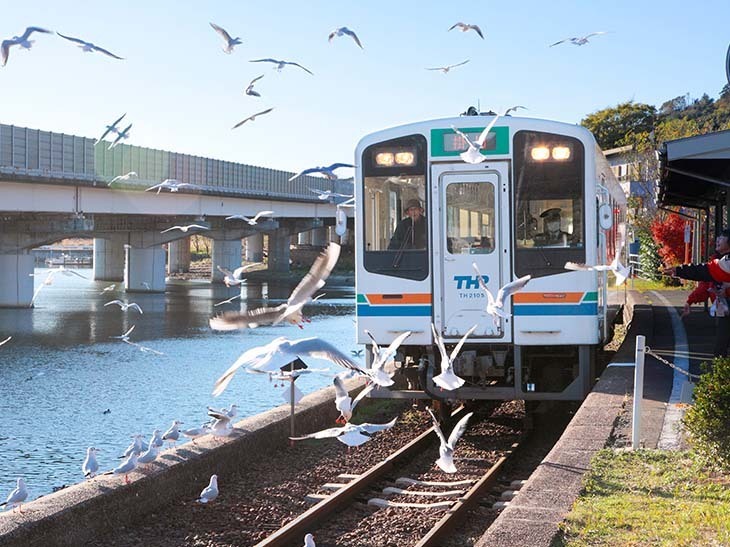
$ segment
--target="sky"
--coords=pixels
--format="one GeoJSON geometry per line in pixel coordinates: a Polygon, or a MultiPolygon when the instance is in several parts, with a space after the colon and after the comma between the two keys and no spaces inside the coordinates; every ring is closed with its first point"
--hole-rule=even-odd
{"type": "Polygon", "coordinates": [[[519,103],[530,109],[517,115],[577,123],[588,113],[629,100],[656,105],[680,95],[717,97],[725,82],[725,58],[729,41],[730,3],[725,0],[704,0],[695,4],[673,0],[616,0],[612,2],[524,0],[520,2],[399,0],[223,1],[158,0],[113,2],[27,0],[22,3],[3,0],[0,40],[21,34],[27,26],[39,26],[90,41],[126,59],[121,61],[85,52],[57,36],[38,34],[30,52],[12,48],[8,65],[0,68],[0,123],[90,137],[100,136],[105,126],[126,112],[125,122],[133,124],[129,144],[297,172],[304,168],[338,162],[353,162],[356,143],[368,133],[412,122],[458,115],[471,105],[500,112],[519,103]],[[230,56],[221,51],[222,41],[208,24],[216,23],[244,41],[230,56]],[[278,72],[269,64],[248,61],[268,57],[298,62],[312,71],[314,76],[292,66],[278,72]],[[608,30],[584,46],[548,46],[560,39],[608,30]],[[328,43],[328,33],[344,25],[357,32],[364,49],[345,36],[328,43]],[[473,32],[447,31],[457,21],[480,25],[484,41],[473,32]],[[232,131],[234,123],[272,106],[275,110],[232,131]],[[256,86],[261,99],[242,93],[252,78],[264,74],[256,86]],[[466,61],[470,62],[445,74],[424,69],[466,61]]]}

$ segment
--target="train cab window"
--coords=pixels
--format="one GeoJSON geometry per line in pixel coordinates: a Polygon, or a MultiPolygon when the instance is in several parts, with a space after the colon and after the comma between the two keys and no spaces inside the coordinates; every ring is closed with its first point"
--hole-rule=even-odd
{"type": "Polygon", "coordinates": [[[528,131],[518,131],[514,138],[515,184],[514,200],[515,224],[515,270],[517,275],[544,276],[564,271],[563,266],[567,261],[585,262],[585,242],[584,213],[585,207],[584,186],[585,166],[583,144],[577,139],[560,135],[528,131]]]}
{"type": "Polygon", "coordinates": [[[447,218],[446,243],[447,251],[451,254],[486,254],[494,251],[495,216],[494,205],[494,188],[491,184],[475,183],[451,183],[446,190],[446,208],[447,218]]]}
{"type": "Polygon", "coordinates": [[[362,159],[363,173],[363,206],[364,266],[367,271],[406,279],[423,280],[429,275],[429,219],[426,195],[426,139],[421,135],[412,135],[372,145],[364,150],[362,159]]]}

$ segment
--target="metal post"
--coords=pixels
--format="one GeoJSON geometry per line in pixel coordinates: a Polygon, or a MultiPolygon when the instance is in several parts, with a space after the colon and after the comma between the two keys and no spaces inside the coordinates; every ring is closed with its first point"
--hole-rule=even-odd
{"type": "Polygon", "coordinates": [[[639,448],[641,433],[641,421],[643,393],[645,350],[645,336],[641,335],[637,335],[636,339],[635,362],[634,388],[633,403],[632,430],[632,449],[635,450],[639,448]]]}
{"type": "Polygon", "coordinates": [[[290,380],[290,436],[293,437],[295,436],[295,389],[294,366],[294,360],[290,364],[290,371],[291,375],[290,380]]]}

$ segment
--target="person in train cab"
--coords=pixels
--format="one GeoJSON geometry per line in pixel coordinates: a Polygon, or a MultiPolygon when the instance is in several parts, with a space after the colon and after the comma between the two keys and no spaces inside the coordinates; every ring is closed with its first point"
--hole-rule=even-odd
{"type": "Polygon", "coordinates": [[[543,220],[543,233],[534,234],[534,239],[535,245],[544,246],[568,246],[569,242],[570,234],[561,229],[561,208],[549,208],[539,215],[543,220]]]}
{"type": "Polygon", "coordinates": [[[426,249],[427,243],[426,217],[424,215],[424,211],[418,199],[410,199],[406,201],[405,210],[406,216],[399,221],[389,243],[388,250],[415,249],[426,249]]]}

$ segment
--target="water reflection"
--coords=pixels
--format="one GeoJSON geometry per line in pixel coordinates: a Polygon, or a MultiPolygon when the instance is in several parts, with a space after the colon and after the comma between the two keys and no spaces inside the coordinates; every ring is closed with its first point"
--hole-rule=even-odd
{"type": "MultiPolygon", "coordinates": [[[[295,338],[318,335],[340,348],[354,348],[354,295],[351,287],[325,287],[326,296],[305,309],[313,321],[303,331],[292,324],[237,332],[213,333],[208,326],[208,317],[218,312],[279,303],[287,298],[295,283],[275,284],[248,282],[243,299],[214,308],[214,304],[237,294],[237,289],[200,282],[171,282],[165,294],[126,293],[115,291],[99,294],[109,283],[56,275],[53,284],[41,290],[34,309],[0,309],[0,339],[12,335],[14,339],[0,349],[0,375],[3,387],[0,395],[0,498],[13,488],[17,476],[25,476],[34,497],[51,491],[53,486],[78,482],[82,477],[80,468],[87,446],[94,445],[102,450],[98,458],[103,469],[112,469],[133,432],[149,435],[154,428],[166,429],[174,418],[182,420],[190,428],[206,420],[205,407],[238,404],[242,415],[252,415],[283,403],[283,388],[274,388],[266,376],[240,374],[220,398],[210,396],[215,379],[245,350],[268,342],[276,336],[295,338]],[[131,339],[166,354],[158,357],[108,337],[121,334],[135,324],[131,339]],[[113,299],[139,303],[144,314],[103,304],[113,299]]],[[[331,383],[331,378],[307,374],[298,380],[297,385],[305,394],[331,383]]],[[[45,279],[44,269],[37,269],[36,284],[45,279]]]]}

